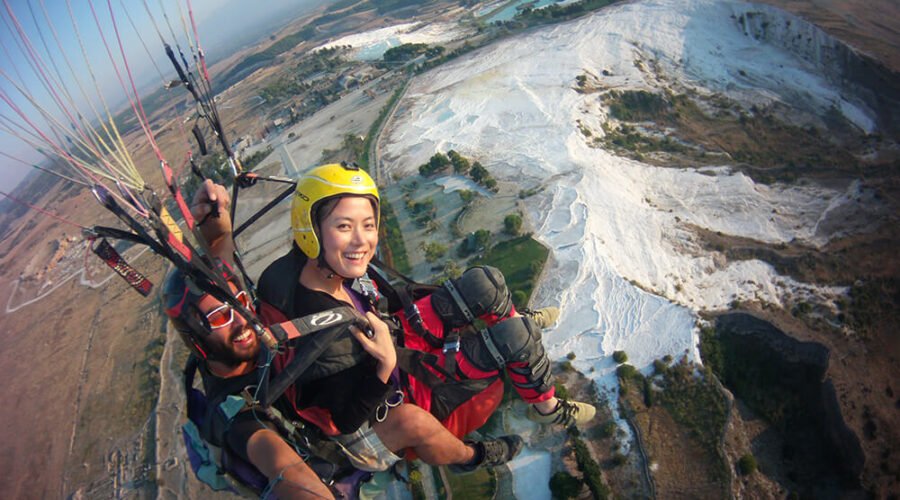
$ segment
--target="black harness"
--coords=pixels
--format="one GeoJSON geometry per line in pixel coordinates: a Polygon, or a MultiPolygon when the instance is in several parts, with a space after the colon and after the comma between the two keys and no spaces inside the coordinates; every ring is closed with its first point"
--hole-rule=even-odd
{"type": "MultiPolygon", "coordinates": [[[[460,404],[493,383],[493,378],[474,380],[463,379],[457,372],[456,356],[460,348],[460,335],[458,330],[449,330],[444,338],[437,337],[425,327],[415,302],[433,293],[441,287],[416,282],[384,264],[376,258],[370,263],[367,275],[353,281],[351,288],[365,298],[384,321],[390,326],[396,341],[397,364],[400,369],[401,386],[408,388],[410,375],[430,387],[434,396],[432,403],[433,413],[441,420],[460,404]],[[402,329],[398,320],[391,315],[402,310],[414,332],[435,348],[440,348],[444,356],[443,363],[438,355],[404,347],[402,329]]],[[[289,253],[274,261],[263,273],[258,284],[260,295],[264,301],[288,317],[292,317],[295,307],[296,285],[307,257],[294,245],[289,253]]],[[[474,317],[462,298],[451,285],[451,293],[457,304],[471,322],[474,317]]],[[[284,377],[285,383],[279,384],[277,388],[286,388],[296,378],[284,377]]],[[[349,358],[343,368],[349,368],[355,361],[349,358]]],[[[268,396],[265,401],[273,402],[276,398],[268,396]]],[[[313,360],[311,364],[313,371],[318,361],[313,360]]],[[[413,404],[411,391],[406,391],[413,404]]]]}

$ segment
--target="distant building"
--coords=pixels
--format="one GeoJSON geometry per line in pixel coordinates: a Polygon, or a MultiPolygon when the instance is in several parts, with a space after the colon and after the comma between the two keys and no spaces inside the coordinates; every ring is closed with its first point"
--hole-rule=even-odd
{"type": "Polygon", "coordinates": [[[361,84],[356,77],[351,74],[346,74],[338,78],[337,83],[342,89],[346,90],[357,87],[361,84]]]}

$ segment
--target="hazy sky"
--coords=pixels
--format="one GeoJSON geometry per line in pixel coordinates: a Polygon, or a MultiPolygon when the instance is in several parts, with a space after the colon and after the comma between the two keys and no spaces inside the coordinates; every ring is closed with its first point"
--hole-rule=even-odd
{"type": "MultiPolygon", "coordinates": [[[[20,137],[26,133],[16,127],[24,121],[4,98],[11,100],[44,131],[49,129],[36,109],[16,86],[24,88],[39,105],[57,116],[61,114],[52,94],[42,83],[42,79],[61,80],[75,102],[86,102],[79,87],[83,87],[88,98],[98,103],[97,88],[111,107],[123,102],[124,94],[100,33],[104,36],[126,86],[130,86],[116,36],[117,28],[125,53],[125,58],[139,89],[174,78],[176,73],[165,55],[160,35],[174,48],[172,32],[190,60],[187,31],[192,35],[187,0],[0,0],[0,144],[0,190],[9,191],[32,169],[6,155],[31,163],[41,161],[42,156],[6,129],[13,128],[20,137]],[[83,57],[79,38],[83,43],[87,61],[83,57]]],[[[254,34],[288,21],[335,0],[191,0],[190,5],[198,26],[200,43],[210,60],[233,51],[237,43],[247,43],[257,38],[254,34]]],[[[88,107],[81,105],[82,111],[88,116],[93,116],[88,107]]],[[[66,95],[57,96],[66,102],[66,95]]]]}

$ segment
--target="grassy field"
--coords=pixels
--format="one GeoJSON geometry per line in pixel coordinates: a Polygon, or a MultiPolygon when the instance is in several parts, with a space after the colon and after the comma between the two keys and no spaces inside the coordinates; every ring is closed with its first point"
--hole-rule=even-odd
{"type": "Polygon", "coordinates": [[[529,235],[524,235],[513,239],[501,242],[492,247],[483,258],[477,260],[474,264],[479,265],[489,265],[499,268],[505,276],[509,290],[514,294],[514,300],[517,291],[524,293],[524,301],[516,301],[518,305],[526,305],[533,292],[536,281],[549,255],[549,250],[529,235]]]}
{"type": "Polygon", "coordinates": [[[452,473],[447,473],[447,486],[455,498],[473,499],[490,499],[494,497],[496,481],[492,471],[485,469],[479,469],[472,473],[464,475],[456,475],[452,473]]]}

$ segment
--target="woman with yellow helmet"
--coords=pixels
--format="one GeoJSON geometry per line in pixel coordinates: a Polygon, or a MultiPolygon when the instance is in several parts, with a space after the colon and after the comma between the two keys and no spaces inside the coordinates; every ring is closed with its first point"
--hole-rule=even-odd
{"type": "MultiPolygon", "coordinates": [[[[347,352],[345,366],[332,369],[333,373],[324,377],[297,383],[289,395],[298,413],[341,444],[356,467],[368,470],[385,469],[398,460],[404,449],[411,447],[428,463],[457,465],[468,468],[497,465],[511,459],[523,446],[518,436],[507,436],[485,442],[462,442],[448,431],[430,414],[418,406],[406,403],[396,374],[397,354],[389,326],[372,309],[366,296],[354,289],[354,283],[365,276],[378,247],[379,195],[377,187],[369,175],[354,165],[332,164],[314,168],[299,178],[293,200],[291,219],[295,245],[289,254],[267,268],[260,281],[260,297],[266,304],[270,298],[287,318],[302,317],[349,305],[366,316],[372,328],[368,335],[354,331],[357,341],[368,356],[347,352]]],[[[275,320],[283,319],[266,305],[262,316],[275,320]]]]}

